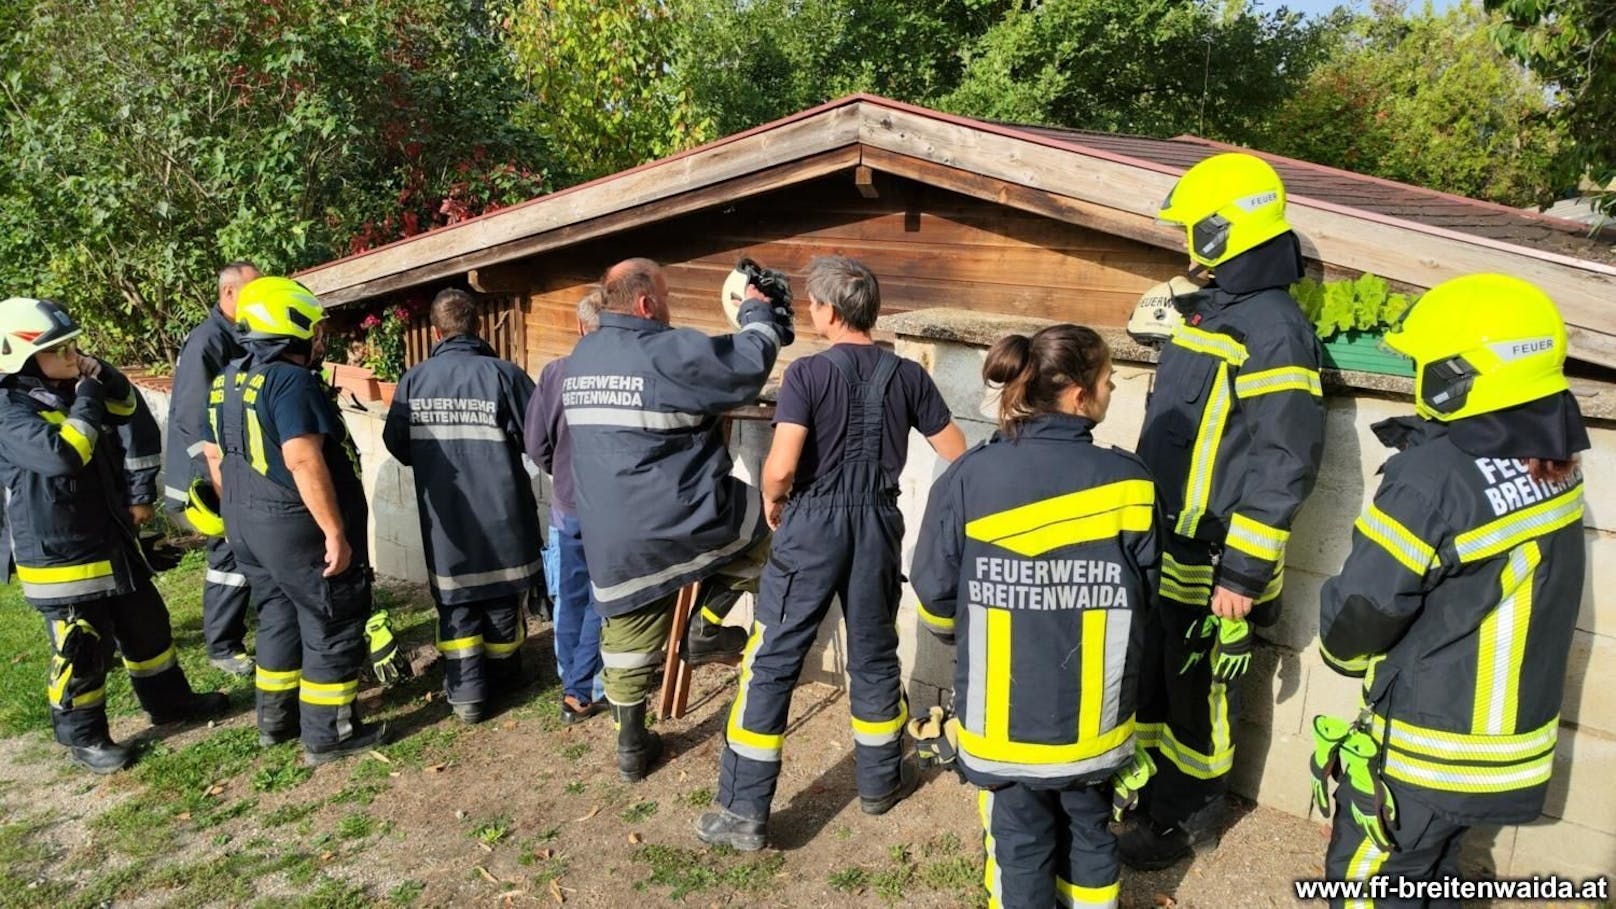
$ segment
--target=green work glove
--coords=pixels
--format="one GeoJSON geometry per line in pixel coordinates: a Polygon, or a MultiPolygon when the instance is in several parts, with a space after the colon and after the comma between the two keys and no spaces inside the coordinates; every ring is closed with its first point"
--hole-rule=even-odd
{"type": "Polygon", "coordinates": [[[1178,672],[1180,676],[1188,674],[1193,667],[1208,654],[1207,642],[1217,630],[1219,621],[1215,616],[1207,615],[1201,620],[1190,625],[1184,636],[1188,653],[1178,672]]]}
{"type": "Polygon", "coordinates": [[[413,677],[413,669],[399,649],[391,629],[388,613],[384,610],[379,610],[370,616],[365,625],[365,634],[369,647],[371,665],[378,682],[385,688],[390,688],[405,679],[413,677]]]}
{"type": "Polygon", "coordinates": [[[1372,765],[1380,748],[1368,734],[1359,730],[1351,733],[1341,745],[1341,761],[1346,777],[1350,808],[1353,821],[1382,852],[1391,852],[1397,848],[1390,832],[1397,822],[1397,809],[1394,797],[1372,765]]]}
{"type": "Polygon", "coordinates": [[[1155,763],[1144,747],[1136,742],[1133,759],[1113,775],[1111,782],[1113,790],[1112,797],[1112,821],[1120,823],[1126,813],[1137,807],[1140,792],[1156,772],[1155,763]]]}
{"type": "Polygon", "coordinates": [[[1244,675],[1250,666],[1253,638],[1249,623],[1242,619],[1217,619],[1217,635],[1211,650],[1211,667],[1213,681],[1226,683],[1234,681],[1244,675]]]}
{"type": "Polygon", "coordinates": [[[1348,722],[1339,718],[1325,715],[1317,715],[1313,719],[1314,751],[1310,763],[1313,802],[1325,819],[1331,816],[1328,785],[1339,777],[1341,770],[1341,759],[1340,755],[1342,744],[1352,731],[1351,726],[1348,722]]]}

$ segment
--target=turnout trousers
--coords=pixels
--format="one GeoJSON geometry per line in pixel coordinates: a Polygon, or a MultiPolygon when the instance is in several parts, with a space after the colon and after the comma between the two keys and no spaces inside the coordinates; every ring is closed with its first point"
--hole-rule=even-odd
{"type": "Polygon", "coordinates": [[[1388,878],[1390,885],[1381,897],[1361,900],[1332,900],[1333,909],[1368,909],[1372,907],[1407,909],[1422,907],[1459,908],[1458,900],[1428,900],[1398,899],[1397,880],[1431,881],[1460,876],[1460,843],[1468,828],[1436,814],[1428,807],[1410,795],[1408,787],[1387,781],[1398,807],[1397,826],[1392,832],[1397,848],[1390,852],[1381,851],[1354,821],[1350,804],[1341,798],[1338,786],[1324,876],[1329,880],[1350,880],[1367,881],[1376,877],[1388,878]]]}
{"type": "MultiPolygon", "coordinates": [[[[652,679],[663,663],[667,639],[671,630],[678,593],[674,592],[636,610],[602,619],[600,645],[604,691],[609,702],[621,706],[633,706],[644,702],[649,692],[652,679]]],[[[715,624],[721,624],[738,599],[739,592],[756,592],[760,565],[768,557],[770,538],[766,535],[702,582],[696,608],[715,624]]]]}
{"type": "Polygon", "coordinates": [[[1011,784],[995,790],[980,790],[978,797],[979,816],[983,825],[986,860],[984,879],[991,909],[1043,909],[1056,906],[1113,909],[1118,905],[1120,866],[1116,839],[1109,829],[1111,798],[1108,786],[1089,786],[1067,789],[1035,789],[1022,784],[1011,784]]]}
{"type": "Polygon", "coordinates": [[[226,658],[246,652],[245,643],[250,596],[246,578],[239,569],[228,541],[221,537],[209,537],[206,543],[207,570],[205,576],[202,601],[202,628],[207,654],[210,658],[226,658]]]}
{"type": "Polygon", "coordinates": [[[718,802],[739,816],[766,821],[778,780],[791,697],[807,655],[834,597],[841,600],[847,635],[850,699],[858,791],[865,798],[880,799],[899,787],[903,728],[909,716],[902,690],[896,618],[901,583],[900,550],[904,527],[894,488],[883,478],[880,462],[883,400],[899,359],[884,356],[871,379],[863,382],[832,348],[831,357],[851,386],[849,428],[843,461],[788,503],[763,573],[750,639],[743,654],[738,694],[730,709],[720,767],[718,802]]]}
{"type": "Polygon", "coordinates": [[[174,706],[188,702],[192,695],[188,681],[178,663],[166,607],[149,577],[139,577],[131,593],[69,605],[41,607],[52,652],[47,691],[55,737],[60,744],[76,747],[97,745],[109,738],[105,700],[105,684],[115,651],[121,653],[135,696],[147,714],[172,713],[174,706]]]}
{"type": "Polygon", "coordinates": [[[1201,637],[1202,623],[1209,616],[1214,574],[1213,550],[1207,543],[1172,537],[1164,554],[1156,607],[1147,620],[1140,680],[1137,734],[1142,744],[1155,750],[1156,774],[1142,794],[1142,803],[1151,818],[1163,826],[1179,825],[1205,809],[1220,810],[1235,752],[1230,732],[1238,709],[1238,686],[1212,682],[1210,663],[1211,637],[1201,637]]]}
{"type": "MultiPolygon", "coordinates": [[[[227,525],[236,560],[252,591],[258,614],[256,686],[258,728],[264,734],[282,739],[297,729],[307,751],[325,751],[366,730],[357,706],[358,677],[369,653],[363,627],[372,607],[365,532],[366,516],[363,505],[343,516],[353,556],[349,569],[334,577],[323,577],[324,535],[302,506],[251,500],[239,506],[228,503],[227,525]]],[[[254,487],[274,482],[249,473],[254,487]]]]}
{"type": "Polygon", "coordinates": [[[563,696],[570,695],[582,704],[598,700],[603,694],[601,647],[601,616],[594,606],[590,590],[587,563],[577,515],[552,508],[546,567],[547,579],[551,585],[551,598],[554,605],[554,640],[557,672],[563,685],[563,696]]]}
{"type": "Polygon", "coordinates": [[[444,659],[444,689],[447,701],[453,705],[486,703],[495,693],[513,690],[520,683],[521,647],[525,639],[525,625],[523,617],[523,595],[514,594],[465,604],[438,605],[437,647],[444,659]]]}

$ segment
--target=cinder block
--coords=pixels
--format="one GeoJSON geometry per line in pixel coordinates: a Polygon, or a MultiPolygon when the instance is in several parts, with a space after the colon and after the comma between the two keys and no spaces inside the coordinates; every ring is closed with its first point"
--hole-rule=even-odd
{"type": "Polygon", "coordinates": [[[1561,718],[1583,730],[1616,736],[1616,652],[1616,638],[1579,631],[1575,632],[1567,664],[1566,681],[1561,718]]]}
{"type": "Polygon", "coordinates": [[[1362,705],[1362,680],[1338,674],[1324,662],[1315,645],[1301,652],[1300,658],[1306,670],[1306,691],[1302,720],[1308,730],[1314,716],[1324,714],[1349,719],[1356,716],[1362,705]]]}
{"type": "Polygon", "coordinates": [[[1305,649],[1317,641],[1320,605],[1320,591],[1327,577],[1304,569],[1287,566],[1286,570],[1279,617],[1274,625],[1257,630],[1260,637],[1270,642],[1297,650],[1305,649]]]}
{"type": "Polygon", "coordinates": [[[1580,454],[1583,475],[1587,481],[1584,488],[1585,506],[1585,526],[1616,532],[1616,484],[1609,483],[1608,478],[1616,476],[1616,430],[1602,428],[1588,427],[1592,447],[1580,454]]]}
{"type": "Polygon", "coordinates": [[[1129,451],[1135,451],[1143,422],[1146,400],[1155,368],[1128,364],[1117,364],[1114,369],[1113,378],[1115,385],[1106,419],[1094,429],[1095,443],[1105,446],[1116,446],[1129,451]]]}
{"type": "Polygon", "coordinates": [[[1507,876],[1513,860],[1517,829],[1513,827],[1481,826],[1472,828],[1465,836],[1461,844],[1461,867],[1466,874],[1479,877],[1492,877],[1507,876]]]}
{"type": "Polygon", "coordinates": [[[1544,811],[1545,815],[1562,819],[1595,830],[1616,835],[1616,784],[1616,739],[1593,730],[1561,724],[1555,756],[1554,767],[1544,811]]]}
{"type": "Polygon", "coordinates": [[[1600,876],[1616,876],[1616,834],[1564,821],[1542,820],[1517,828],[1509,874],[1517,877],[1551,873],[1579,879],[1600,876]]]}
{"type": "Polygon", "coordinates": [[[1587,547],[1587,566],[1578,621],[1579,629],[1616,638],[1616,533],[1590,530],[1585,532],[1587,547]]]}
{"type": "Polygon", "coordinates": [[[981,419],[980,411],[986,389],[981,377],[982,366],[985,360],[986,348],[947,343],[904,342],[895,348],[899,355],[915,359],[927,368],[950,410],[956,417],[981,419]]]}
{"type": "Polygon", "coordinates": [[[1247,723],[1268,727],[1281,734],[1298,734],[1304,731],[1308,718],[1304,716],[1304,710],[1308,671],[1303,654],[1292,649],[1260,643],[1254,651],[1251,668],[1242,681],[1241,719],[1247,723]]]}
{"type": "MultiPolygon", "coordinates": [[[[1230,780],[1233,791],[1260,804],[1303,818],[1308,818],[1311,793],[1311,776],[1308,768],[1312,750],[1311,737],[1279,733],[1257,724],[1237,722],[1233,731],[1236,745],[1235,761],[1230,780]]],[[[1325,823],[1315,815],[1313,819],[1325,823]]]]}

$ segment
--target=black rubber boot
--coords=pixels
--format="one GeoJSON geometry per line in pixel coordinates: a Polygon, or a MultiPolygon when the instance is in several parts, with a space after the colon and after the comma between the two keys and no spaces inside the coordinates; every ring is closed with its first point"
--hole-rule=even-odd
{"type": "Polygon", "coordinates": [[[304,765],[315,767],[355,754],[365,752],[386,743],[386,722],[377,722],[359,734],[321,751],[306,750],[304,756],[304,765]]]}
{"type": "Polygon", "coordinates": [[[662,741],[659,735],[645,728],[646,704],[642,702],[631,706],[611,704],[613,723],[617,730],[617,753],[620,778],[626,782],[637,782],[643,779],[662,753],[662,741]]]}
{"type": "Polygon", "coordinates": [[[474,725],[482,722],[486,716],[483,702],[473,702],[461,704],[451,704],[453,714],[462,722],[469,725],[474,725]]]}
{"type": "Polygon", "coordinates": [[[733,665],[739,661],[749,636],[746,629],[722,625],[722,617],[726,616],[740,598],[741,592],[731,588],[716,576],[702,582],[698,595],[698,606],[690,618],[683,650],[685,662],[692,666],[712,662],[725,662],[733,665]],[[716,624],[706,618],[705,612],[711,612],[721,618],[716,624]]]}
{"type": "Polygon", "coordinates": [[[860,807],[862,812],[868,815],[877,816],[887,813],[899,802],[911,795],[917,789],[919,781],[918,769],[907,759],[900,764],[900,781],[896,788],[886,795],[876,798],[860,797],[860,807]]]}
{"type": "Polygon", "coordinates": [[[171,705],[165,705],[163,710],[150,712],[149,716],[153,725],[163,725],[175,723],[199,721],[217,718],[229,709],[229,696],[219,692],[207,692],[205,693],[192,693],[190,699],[171,705]]]}
{"type": "Polygon", "coordinates": [[[733,813],[727,809],[721,809],[703,814],[695,823],[696,836],[705,844],[716,846],[728,846],[739,851],[747,852],[761,850],[765,843],[766,821],[749,819],[733,813]]]}
{"type": "Polygon", "coordinates": [[[104,775],[114,773],[125,768],[131,763],[133,756],[131,749],[113,742],[110,738],[97,744],[86,746],[69,746],[69,757],[72,762],[94,773],[104,775]]]}
{"type": "Polygon", "coordinates": [[[1136,870],[1149,871],[1164,869],[1192,856],[1194,852],[1189,836],[1179,825],[1161,825],[1145,816],[1139,816],[1118,835],[1118,849],[1123,863],[1136,870]]]}

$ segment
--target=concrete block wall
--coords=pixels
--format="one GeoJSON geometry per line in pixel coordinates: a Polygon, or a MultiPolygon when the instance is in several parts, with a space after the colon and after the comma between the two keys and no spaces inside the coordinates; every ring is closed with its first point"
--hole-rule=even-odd
{"type": "MultiPolygon", "coordinates": [[[[1287,553],[1285,605],[1280,623],[1261,631],[1263,639],[1243,689],[1244,711],[1235,731],[1238,752],[1233,779],[1234,790],[1263,804],[1304,817],[1308,814],[1312,717],[1318,713],[1353,716],[1361,703],[1358,681],[1335,674],[1321,659],[1317,643],[1319,590],[1339,569],[1350,548],[1350,526],[1378,484],[1376,473],[1388,454],[1369,429],[1378,420],[1410,413],[1408,403],[1375,396],[1329,395],[1325,458],[1315,490],[1299,515],[1287,553]]],[[[1584,454],[1587,497],[1588,576],[1567,670],[1555,772],[1542,821],[1520,827],[1476,831],[1467,842],[1467,860],[1498,875],[1560,874],[1577,876],[1616,875],[1616,734],[1616,484],[1600,481],[1616,475],[1616,430],[1591,427],[1594,449],[1584,454]]],[[[900,334],[897,352],[925,364],[972,443],[992,432],[993,425],[981,411],[985,396],[980,377],[985,347],[900,334]]],[[[906,590],[899,617],[901,654],[911,675],[911,703],[923,706],[952,684],[952,655],[917,631],[913,593],[906,590]]],[[[1096,430],[1096,442],[1132,449],[1137,440],[1153,366],[1118,362],[1109,416],[1096,430]]],[[[905,543],[906,561],[912,553],[931,480],[942,469],[928,448],[916,438],[902,485],[902,507],[909,521],[905,543]]]]}

